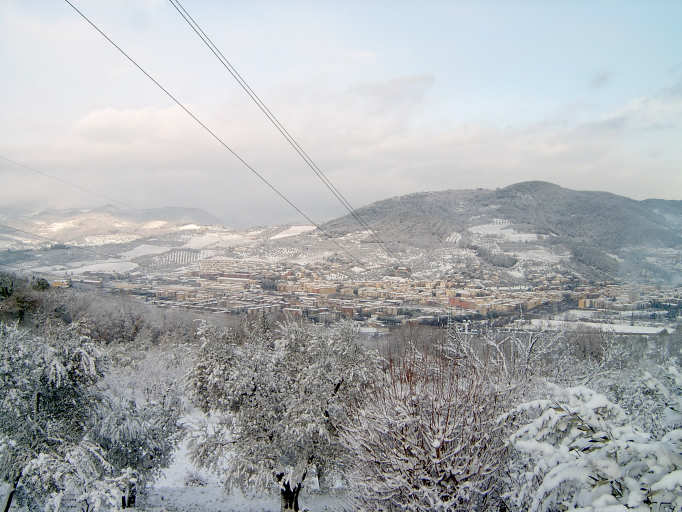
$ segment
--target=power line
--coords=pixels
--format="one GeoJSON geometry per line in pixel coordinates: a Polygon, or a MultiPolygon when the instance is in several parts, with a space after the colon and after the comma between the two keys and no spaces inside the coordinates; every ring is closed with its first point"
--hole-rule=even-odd
{"type": "Polygon", "coordinates": [[[132,64],[150,80],[190,117],[222,146],[229,152],[245,167],[259,179],[263,183],[311,224],[315,226],[320,232],[324,234],[343,252],[347,254],[353,259],[360,263],[359,259],[333,239],[329,233],[325,230],[297,206],[281,192],[266,178],[237,153],[219,136],[201,120],[167,89],[140,65],[92,21],[69,0],[64,0],[72,9],[132,64]]]}
{"type": "Polygon", "coordinates": [[[96,195],[109,201],[118,204],[127,208],[133,209],[132,206],[126,204],[118,200],[112,198],[104,194],[99,193],[87,188],[59,177],[49,174],[45,172],[21,163],[1,155],[0,154],[0,159],[16,166],[40,175],[57,181],[63,184],[70,186],[88,194],[96,195]]]}
{"type": "Polygon", "coordinates": [[[372,228],[359,215],[342,193],[336,187],[322,170],[301,146],[261,99],[253,90],[242,76],[183,6],[179,0],[168,0],[180,15],[238,83],[241,87],[286,140],[323,183],[351,215],[362,227],[370,231],[376,241],[387,255],[396,257],[389,252],[385,243],[372,228]]]}

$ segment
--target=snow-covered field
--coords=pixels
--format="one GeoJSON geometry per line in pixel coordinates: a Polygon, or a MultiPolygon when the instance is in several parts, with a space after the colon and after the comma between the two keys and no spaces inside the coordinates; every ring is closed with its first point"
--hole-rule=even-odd
{"type": "Polygon", "coordinates": [[[119,234],[99,235],[94,235],[86,236],[82,239],[82,243],[77,240],[69,242],[72,245],[100,245],[113,244],[128,243],[141,238],[141,235],[135,234],[117,233],[119,234]]]}
{"type": "Polygon", "coordinates": [[[203,249],[211,246],[230,247],[248,243],[253,241],[251,239],[243,234],[237,233],[208,233],[192,237],[188,242],[183,245],[183,248],[198,249],[203,249]]]}
{"type": "Polygon", "coordinates": [[[149,255],[160,254],[169,251],[172,247],[166,247],[153,245],[143,244],[132,249],[128,251],[121,253],[120,256],[127,259],[131,259],[143,256],[149,255]]]}
{"type": "Polygon", "coordinates": [[[540,261],[553,264],[558,263],[565,258],[569,258],[570,254],[562,255],[556,254],[546,249],[539,249],[533,249],[516,252],[515,255],[519,260],[540,261]]]}
{"type": "Polygon", "coordinates": [[[180,226],[175,230],[180,231],[185,231],[198,230],[202,228],[202,227],[196,224],[187,224],[185,225],[180,226]]]}
{"type": "Polygon", "coordinates": [[[315,226],[307,225],[295,225],[297,226],[292,226],[287,229],[280,232],[269,238],[272,240],[295,236],[308,232],[315,230],[316,228],[315,226]]]}
{"type": "Polygon", "coordinates": [[[38,272],[65,273],[79,274],[87,272],[120,273],[131,271],[139,266],[137,264],[129,261],[113,260],[106,260],[95,262],[88,262],[70,263],[68,267],[64,265],[40,267],[31,270],[38,272]]]}
{"type": "Polygon", "coordinates": [[[509,241],[517,242],[536,241],[538,238],[537,234],[529,233],[521,233],[506,225],[492,224],[483,224],[481,225],[475,226],[468,228],[469,231],[480,235],[500,237],[509,241]]]}
{"type": "Polygon", "coordinates": [[[631,325],[628,323],[604,323],[577,321],[574,322],[561,320],[555,320],[533,319],[530,324],[537,329],[562,330],[596,330],[621,334],[656,334],[661,332],[665,328],[661,326],[631,325]]]}

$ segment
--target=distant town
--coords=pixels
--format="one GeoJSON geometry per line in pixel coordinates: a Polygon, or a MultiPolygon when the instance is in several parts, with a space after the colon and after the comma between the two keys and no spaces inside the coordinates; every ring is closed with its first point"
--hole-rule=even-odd
{"type": "Polygon", "coordinates": [[[582,326],[635,334],[650,334],[673,328],[682,302],[682,288],[609,283],[582,284],[575,277],[549,273],[539,277],[535,285],[500,286],[492,275],[487,279],[470,278],[422,280],[412,278],[408,267],[396,266],[383,278],[372,280],[352,280],[333,277],[347,274],[347,262],[329,259],[319,264],[298,265],[286,262],[269,264],[247,260],[220,257],[198,260],[173,270],[166,268],[157,272],[132,272],[121,274],[89,272],[72,277],[52,281],[53,287],[78,286],[103,287],[110,291],[134,295],[149,303],[168,308],[184,308],[208,313],[255,316],[278,313],[322,323],[330,323],[345,319],[356,320],[366,332],[380,334],[393,327],[408,323],[443,326],[450,322],[462,323],[493,322],[499,325],[518,325],[521,321],[526,328],[563,329],[572,321],[580,321],[582,326]]]}

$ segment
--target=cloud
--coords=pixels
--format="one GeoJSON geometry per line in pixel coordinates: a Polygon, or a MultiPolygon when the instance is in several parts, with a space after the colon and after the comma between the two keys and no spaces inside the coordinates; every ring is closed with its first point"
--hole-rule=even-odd
{"type": "MultiPolygon", "coordinates": [[[[420,120],[421,103],[435,79],[425,74],[360,85],[336,93],[273,97],[280,119],[354,206],[409,192],[453,188],[495,188],[523,180],[540,179],[579,189],[603,189],[637,198],[652,197],[681,198],[682,180],[679,172],[682,150],[676,142],[682,117],[682,99],[662,94],[636,99],[582,122],[563,119],[506,127],[487,122],[462,124],[420,120]]],[[[232,156],[193,123],[177,106],[94,109],[72,122],[68,128],[41,140],[26,139],[20,144],[0,144],[0,153],[138,206],[182,205],[206,208],[232,225],[248,225],[299,222],[297,215],[232,156]]],[[[234,100],[220,105],[189,105],[225,141],[305,211],[319,221],[343,214],[344,210],[252,105],[234,100]]],[[[4,167],[2,201],[40,198],[49,205],[100,204],[100,198],[88,197],[45,179],[37,179],[4,167]]]]}

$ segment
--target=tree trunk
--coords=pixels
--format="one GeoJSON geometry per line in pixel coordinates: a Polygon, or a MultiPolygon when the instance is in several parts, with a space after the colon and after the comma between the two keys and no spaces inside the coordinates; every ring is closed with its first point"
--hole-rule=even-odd
{"type": "Polygon", "coordinates": [[[128,508],[135,508],[136,496],[136,487],[134,483],[129,486],[127,493],[121,496],[122,506],[123,509],[128,508]]]}
{"type": "Polygon", "coordinates": [[[275,476],[276,481],[280,484],[281,512],[290,511],[298,512],[300,510],[298,500],[299,494],[306,476],[307,470],[300,475],[300,479],[296,478],[298,481],[294,487],[291,486],[292,474],[290,473],[286,478],[284,473],[276,473],[275,476]]]}
{"type": "Polygon", "coordinates": [[[288,482],[285,482],[280,491],[281,493],[281,512],[290,511],[294,511],[298,512],[300,510],[298,501],[298,497],[302,486],[301,483],[297,484],[292,490],[288,482]]]}
{"type": "Polygon", "coordinates": [[[13,499],[14,495],[16,492],[17,487],[19,480],[18,478],[14,483],[13,487],[12,488],[7,497],[3,512],[8,512],[10,509],[13,499]]]}

